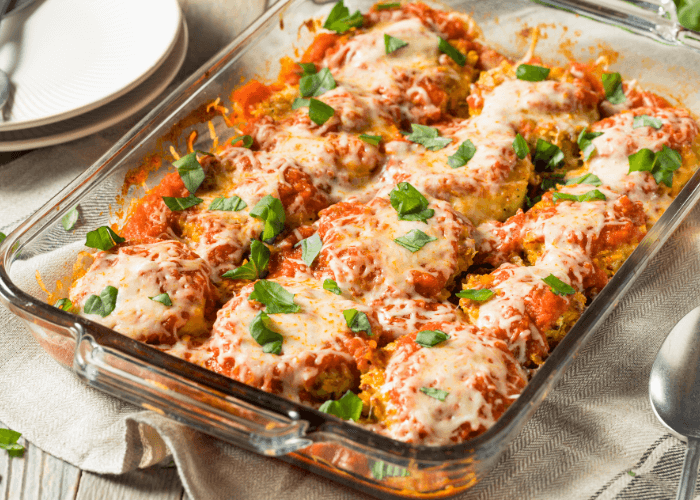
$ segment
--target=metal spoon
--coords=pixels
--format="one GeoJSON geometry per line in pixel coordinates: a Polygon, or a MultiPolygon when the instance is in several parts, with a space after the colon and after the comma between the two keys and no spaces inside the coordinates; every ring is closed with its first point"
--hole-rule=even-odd
{"type": "Polygon", "coordinates": [[[663,424],[676,433],[687,437],[687,448],[677,496],[677,500],[690,500],[694,494],[700,458],[700,307],[692,310],[675,325],[666,338],[657,355],[651,371],[649,387],[651,405],[656,415],[663,424]]]}

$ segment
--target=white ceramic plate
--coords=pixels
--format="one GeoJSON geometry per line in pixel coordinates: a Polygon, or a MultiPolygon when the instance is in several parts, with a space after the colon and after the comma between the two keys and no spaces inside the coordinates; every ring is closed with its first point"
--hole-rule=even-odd
{"type": "Polygon", "coordinates": [[[163,63],[148,79],[129,92],[97,109],[78,116],[57,123],[25,129],[4,132],[0,130],[0,151],[16,151],[49,146],[70,141],[98,132],[127,118],[143,108],[164,91],[177,74],[184,61],[187,50],[188,40],[187,26],[183,17],[175,46],[168,57],[163,63]]]}
{"type": "Polygon", "coordinates": [[[4,111],[5,121],[0,121],[0,131],[14,130],[54,123],[95,109],[135,88],[155,71],[170,53],[177,39],[182,17],[177,0],[39,0],[34,4],[3,20],[0,26],[0,68],[9,74],[13,86],[10,99],[4,111]]]}

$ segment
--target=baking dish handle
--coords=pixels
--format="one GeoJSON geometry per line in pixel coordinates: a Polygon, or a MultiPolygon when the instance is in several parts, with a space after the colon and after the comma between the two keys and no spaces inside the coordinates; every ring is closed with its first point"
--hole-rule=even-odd
{"type": "Polygon", "coordinates": [[[684,28],[678,21],[676,7],[673,0],[536,0],[542,3],[590,17],[599,21],[626,29],[661,42],[674,45],[681,45],[700,53],[700,33],[684,28]]]}
{"type": "Polygon", "coordinates": [[[134,404],[169,417],[228,442],[263,455],[272,456],[281,456],[312,444],[311,440],[305,437],[309,426],[309,422],[259,408],[240,400],[142,362],[110,348],[99,345],[90,334],[86,334],[81,325],[76,324],[76,346],[73,367],[76,373],[89,385],[134,404]]]}

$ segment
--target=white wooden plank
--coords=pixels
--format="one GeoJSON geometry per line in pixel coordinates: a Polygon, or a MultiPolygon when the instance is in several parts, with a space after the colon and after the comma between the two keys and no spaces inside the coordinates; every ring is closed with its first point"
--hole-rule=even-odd
{"type": "Polygon", "coordinates": [[[175,468],[165,468],[153,467],[145,470],[139,470],[118,476],[106,475],[99,475],[84,471],[81,477],[76,500],[93,500],[97,499],[112,500],[181,500],[183,489],[175,468]]]}
{"type": "Polygon", "coordinates": [[[12,500],[22,499],[22,494],[24,483],[25,464],[28,459],[27,457],[27,453],[31,447],[23,438],[20,438],[18,442],[28,448],[25,452],[25,456],[21,458],[9,458],[9,467],[6,491],[7,499],[12,500]]]}
{"type": "Polygon", "coordinates": [[[44,453],[43,466],[41,473],[41,494],[38,500],[74,500],[77,494],[81,475],[80,469],[48,454],[44,453]]]}
{"type": "Polygon", "coordinates": [[[41,491],[43,463],[43,459],[44,455],[42,451],[29,443],[26,447],[23,459],[24,463],[22,496],[22,500],[39,500],[41,495],[41,491]]]}

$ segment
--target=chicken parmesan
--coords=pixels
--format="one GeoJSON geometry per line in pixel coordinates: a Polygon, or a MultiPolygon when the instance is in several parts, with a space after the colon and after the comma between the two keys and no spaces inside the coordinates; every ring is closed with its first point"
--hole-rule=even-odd
{"type": "Polygon", "coordinates": [[[285,57],[276,81],[251,80],[232,90],[230,111],[217,100],[209,106],[221,112],[227,128],[208,150],[172,151],[172,167],[140,198],[131,200],[118,224],[95,228],[87,234],[91,263],[56,306],[236,381],[303,404],[399,441],[434,447],[462,442],[486,432],[519,396],[530,379],[639,244],[700,165],[700,127],[688,109],[644,89],[643,82],[626,81],[602,59],[556,66],[533,54],[499,54],[468,15],[415,2],[378,3],[366,13],[352,12],[341,0],[323,20],[306,22],[314,41],[294,59],[285,57]]]}

